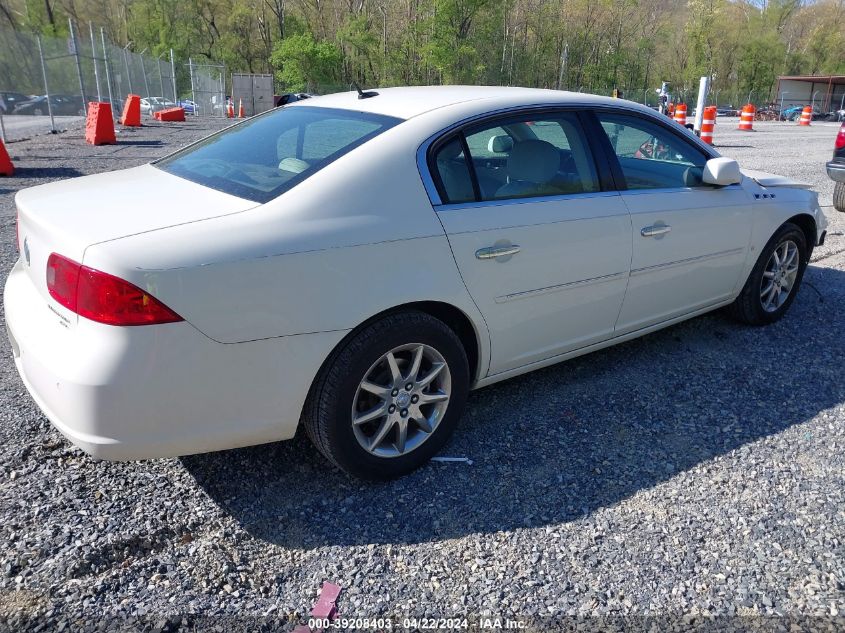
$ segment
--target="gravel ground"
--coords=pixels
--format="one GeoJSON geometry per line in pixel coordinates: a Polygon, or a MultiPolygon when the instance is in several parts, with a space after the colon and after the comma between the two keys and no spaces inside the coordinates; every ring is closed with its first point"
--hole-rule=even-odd
{"type": "MultiPolygon", "coordinates": [[[[13,116],[3,116],[1,121],[5,135],[6,142],[18,141],[37,135],[50,133],[51,123],[49,116],[23,115],[15,115],[13,116]]],[[[54,123],[57,131],[62,132],[70,128],[78,127],[84,118],[77,116],[54,116],[54,123]]]]}
{"type": "MultiPolygon", "coordinates": [[[[832,234],[808,270],[804,287],[787,318],[770,328],[743,328],[719,314],[698,318],[647,337],[475,392],[447,455],[468,456],[473,463],[434,463],[399,481],[377,485],[358,482],[331,470],[302,436],[290,442],[179,459],[132,463],[96,462],[68,444],[37,410],[18,379],[5,338],[0,336],[0,630],[191,629],[241,630],[288,629],[310,610],[323,580],[341,584],[341,617],[392,616],[399,627],[404,617],[469,617],[472,625],[484,614],[519,620],[532,630],[582,629],[842,631],[845,627],[845,387],[839,380],[845,348],[845,241],[839,216],[830,210],[832,234]]],[[[49,180],[139,164],[207,133],[211,124],[192,121],[178,127],[151,126],[123,134],[117,147],[84,146],[79,129],[9,145],[20,177],[0,180],[0,267],[7,270],[15,260],[13,192],[49,180]]],[[[809,179],[825,190],[824,166],[836,129],[814,124],[810,132],[776,125],[747,136],[716,130],[721,151],[752,167],[809,179]]]]}

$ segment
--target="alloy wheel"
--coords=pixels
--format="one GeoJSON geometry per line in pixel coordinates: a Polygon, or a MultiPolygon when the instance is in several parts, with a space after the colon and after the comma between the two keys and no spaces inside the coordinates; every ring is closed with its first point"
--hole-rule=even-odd
{"type": "Polygon", "coordinates": [[[784,304],[790,295],[797,279],[800,263],[799,250],[797,244],[791,240],[785,240],[775,248],[766,265],[761,282],[760,297],[763,309],[767,312],[775,312],[784,304]]]}
{"type": "Polygon", "coordinates": [[[425,344],[415,343],[396,347],[380,357],[365,374],[356,391],[351,414],[351,421],[356,439],[367,452],[378,457],[397,457],[410,453],[432,436],[445,415],[451,393],[451,374],[444,357],[434,348],[425,344]]]}

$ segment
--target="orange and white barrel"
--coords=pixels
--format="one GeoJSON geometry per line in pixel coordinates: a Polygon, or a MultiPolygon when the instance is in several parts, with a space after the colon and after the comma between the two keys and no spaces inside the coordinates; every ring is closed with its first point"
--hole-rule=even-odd
{"type": "Polygon", "coordinates": [[[713,144],[714,131],[716,122],[717,107],[711,106],[704,109],[700,133],[700,137],[702,141],[711,145],[713,144]]]}
{"type": "Polygon", "coordinates": [[[683,126],[686,126],[687,118],[687,105],[683,103],[678,103],[675,109],[674,116],[675,122],[683,126]]]}
{"type": "Polygon", "coordinates": [[[752,104],[748,104],[742,107],[741,118],[738,129],[744,131],[753,131],[753,123],[756,112],[756,107],[752,104]]]}
{"type": "Polygon", "coordinates": [[[799,120],[799,126],[810,126],[812,118],[812,106],[805,106],[802,111],[801,116],[799,120]]]}

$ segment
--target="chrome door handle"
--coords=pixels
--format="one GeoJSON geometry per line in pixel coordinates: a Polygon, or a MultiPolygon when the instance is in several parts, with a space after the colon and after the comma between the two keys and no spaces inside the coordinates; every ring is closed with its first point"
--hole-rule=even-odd
{"type": "Polygon", "coordinates": [[[667,225],[653,225],[641,229],[641,236],[646,237],[653,237],[663,235],[668,233],[671,231],[671,227],[667,225]]]}
{"type": "Polygon", "coordinates": [[[512,246],[494,247],[487,247],[477,250],[475,254],[476,258],[482,260],[492,259],[514,255],[522,249],[517,245],[510,245],[512,246]]]}

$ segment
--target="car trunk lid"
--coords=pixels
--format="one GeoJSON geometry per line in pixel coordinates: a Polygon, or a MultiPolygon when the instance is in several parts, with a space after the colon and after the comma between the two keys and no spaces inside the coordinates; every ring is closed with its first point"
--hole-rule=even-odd
{"type": "Polygon", "coordinates": [[[84,264],[84,251],[90,245],[177,225],[189,223],[239,212],[255,207],[256,203],[208,188],[162,171],[150,165],[52,183],[24,190],[18,193],[15,200],[18,213],[18,238],[23,262],[33,283],[49,303],[52,310],[75,322],[75,316],[50,297],[46,279],[47,259],[54,252],[84,264]]]}

